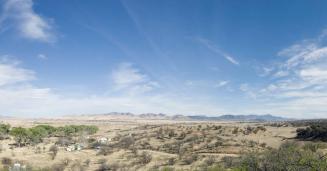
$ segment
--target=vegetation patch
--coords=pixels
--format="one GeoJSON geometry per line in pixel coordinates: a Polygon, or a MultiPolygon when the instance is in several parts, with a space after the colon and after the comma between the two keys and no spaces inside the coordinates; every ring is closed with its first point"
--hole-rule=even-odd
{"type": "Polygon", "coordinates": [[[327,141],[327,124],[323,123],[315,123],[317,124],[313,124],[305,128],[301,128],[297,129],[297,138],[305,140],[316,140],[327,141]]]}

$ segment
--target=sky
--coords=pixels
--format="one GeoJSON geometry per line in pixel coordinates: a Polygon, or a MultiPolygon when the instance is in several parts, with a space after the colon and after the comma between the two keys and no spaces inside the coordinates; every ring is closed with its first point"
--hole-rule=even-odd
{"type": "Polygon", "coordinates": [[[267,114],[295,118],[327,118],[327,1],[319,0],[314,1],[304,0],[251,0],[247,1],[239,0],[179,0],[97,0],[0,0],[0,115],[28,117],[47,117],[63,115],[108,113],[112,112],[153,113],[218,116],[224,114],[267,114]]]}

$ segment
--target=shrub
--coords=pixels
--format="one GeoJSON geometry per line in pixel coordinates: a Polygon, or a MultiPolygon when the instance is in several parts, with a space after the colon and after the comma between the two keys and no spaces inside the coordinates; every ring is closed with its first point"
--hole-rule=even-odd
{"type": "MultiPolygon", "coordinates": [[[[216,165],[211,167],[210,167],[206,170],[209,171],[226,171],[226,169],[220,165],[216,165]]],[[[239,170],[241,171],[242,171],[244,170],[239,170]]],[[[237,171],[238,171],[238,170],[234,170],[237,171]]]]}
{"type": "Polygon", "coordinates": [[[193,154],[191,155],[186,155],[184,159],[181,160],[184,162],[184,164],[189,165],[198,160],[198,155],[197,154],[193,154]]]}
{"type": "Polygon", "coordinates": [[[59,150],[57,146],[56,145],[52,145],[49,149],[50,155],[52,159],[53,160],[54,160],[59,150]]]}
{"type": "Polygon", "coordinates": [[[72,136],[76,136],[83,133],[90,134],[88,135],[94,134],[98,131],[98,127],[94,126],[84,125],[67,125],[65,126],[56,128],[54,135],[59,136],[63,136],[67,137],[72,136]]]}
{"type": "Polygon", "coordinates": [[[46,129],[42,127],[33,127],[29,129],[30,134],[28,138],[30,143],[34,144],[38,144],[38,143],[42,142],[43,138],[48,136],[48,133],[46,129]]]}
{"type": "Polygon", "coordinates": [[[36,154],[40,154],[41,152],[41,147],[37,146],[39,147],[36,147],[35,152],[36,154]]]}
{"type": "Polygon", "coordinates": [[[116,163],[111,163],[113,164],[109,164],[111,171],[116,171],[121,167],[116,163]]]}
{"type": "Polygon", "coordinates": [[[100,164],[106,163],[107,161],[107,159],[101,158],[103,159],[99,159],[98,162],[100,164]]]}
{"type": "Polygon", "coordinates": [[[117,171],[120,166],[119,165],[115,163],[111,164],[108,164],[106,160],[104,160],[106,159],[102,160],[100,165],[98,169],[96,170],[99,171],[117,171]]]}
{"type": "Polygon", "coordinates": [[[150,163],[152,159],[152,155],[147,152],[144,151],[144,153],[143,151],[139,157],[139,163],[144,164],[144,165],[150,163]]]}
{"type": "Polygon", "coordinates": [[[313,124],[308,127],[304,128],[301,128],[297,129],[297,138],[307,140],[316,140],[327,141],[327,124],[322,124],[316,123],[318,124],[313,124]]]}
{"type": "Polygon", "coordinates": [[[310,143],[305,143],[304,147],[302,147],[306,150],[307,150],[314,152],[318,152],[316,151],[320,148],[320,144],[316,143],[314,143],[308,142],[310,143]]]}
{"type": "Polygon", "coordinates": [[[174,168],[170,167],[165,167],[160,170],[161,171],[174,171],[174,168]]]}
{"type": "Polygon", "coordinates": [[[105,156],[110,154],[113,153],[113,149],[111,147],[107,146],[101,146],[99,152],[98,151],[97,155],[104,155],[105,156]]]}
{"type": "Polygon", "coordinates": [[[109,164],[105,163],[102,163],[97,170],[98,171],[109,171],[110,169],[110,168],[109,164]]]}
{"type": "Polygon", "coordinates": [[[8,124],[0,124],[0,140],[3,140],[8,138],[8,135],[10,131],[10,125],[8,124]]]}
{"type": "Polygon", "coordinates": [[[5,124],[1,123],[0,126],[0,133],[7,134],[9,133],[10,129],[11,126],[9,124],[5,124]]]}
{"type": "Polygon", "coordinates": [[[55,131],[56,133],[56,128],[52,126],[48,125],[38,125],[34,127],[34,128],[38,129],[42,129],[46,131],[47,136],[54,136],[55,131]]]}
{"type": "Polygon", "coordinates": [[[222,128],[222,126],[220,124],[219,126],[215,125],[213,129],[216,130],[218,130],[222,128]]]}
{"type": "Polygon", "coordinates": [[[232,167],[239,166],[240,164],[240,159],[238,157],[224,156],[221,160],[223,164],[226,168],[230,168],[232,167]]]}
{"type": "Polygon", "coordinates": [[[61,171],[65,170],[66,166],[65,164],[61,163],[57,163],[52,165],[50,170],[53,171],[61,171]]]}
{"type": "Polygon", "coordinates": [[[167,164],[170,165],[174,165],[176,162],[176,158],[172,157],[168,159],[167,164]]]}
{"type": "Polygon", "coordinates": [[[74,171],[85,171],[86,170],[84,166],[82,165],[80,161],[75,161],[71,166],[70,168],[72,168],[69,170],[74,171]]]}
{"type": "Polygon", "coordinates": [[[133,148],[132,146],[131,151],[133,155],[133,156],[137,156],[138,152],[138,149],[134,147],[133,148]]]}
{"type": "Polygon", "coordinates": [[[260,144],[260,147],[264,148],[268,145],[264,142],[260,144]]]}
{"type": "Polygon", "coordinates": [[[117,145],[123,148],[127,149],[132,145],[136,142],[135,141],[134,138],[130,136],[126,136],[126,137],[121,138],[117,145]]]}
{"type": "Polygon", "coordinates": [[[210,166],[214,164],[215,162],[215,158],[213,156],[209,156],[205,161],[206,165],[210,166]]]}
{"type": "Polygon", "coordinates": [[[86,159],[84,162],[84,164],[88,167],[90,165],[91,161],[90,159],[86,159]]]}
{"type": "Polygon", "coordinates": [[[73,141],[71,137],[59,137],[55,144],[61,146],[67,146],[73,143],[73,141]]]}
{"type": "Polygon", "coordinates": [[[249,152],[251,153],[248,153],[242,156],[241,166],[247,168],[247,170],[260,170],[259,168],[260,162],[258,156],[257,158],[258,154],[259,153],[253,152],[249,152]]]}
{"type": "Polygon", "coordinates": [[[272,149],[268,150],[263,153],[251,152],[246,154],[241,157],[241,161],[239,165],[235,167],[241,170],[255,170],[259,171],[263,170],[272,171],[297,170],[309,171],[314,170],[320,171],[327,170],[327,163],[326,156],[319,152],[315,152],[317,148],[305,148],[295,143],[291,142],[287,142],[282,144],[279,149],[272,149]]]}
{"type": "Polygon", "coordinates": [[[1,161],[2,165],[12,165],[13,162],[11,158],[7,157],[3,157],[1,161]]]}
{"type": "Polygon", "coordinates": [[[68,158],[65,158],[61,161],[64,165],[68,166],[72,160],[68,158]]]}
{"type": "Polygon", "coordinates": [[[30,135],[31,137],[31,132],[27,129],[20,127],[15,127],[11,129],[10,133],[14,138],[16,142],[16,143],[20,148],[22,145],[26,145],[29,141],[30,135]]]}
{"type": "Polygon", "coordinates": [[[239,130],[239,128],[237,127],[235,127],[232,132],[232,134],[237,134],[239,130]]]}
{"type": "Polygon", "coordinates": [[[258,143],[252,140],[251,140],[248,142],[249,144],[248,143],[249,147],[255,147],[257,144],[258,143]]]}

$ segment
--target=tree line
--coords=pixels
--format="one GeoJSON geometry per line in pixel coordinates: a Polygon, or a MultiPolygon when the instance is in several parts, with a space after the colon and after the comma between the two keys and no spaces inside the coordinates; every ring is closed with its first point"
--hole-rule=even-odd
{"type": "Polygon", "coordinates": [[[68,137],[75,136],[83,134],[88,135],[94,134],[98,131],[98,127],[91,125],[69,125],[57,127],[55,127],[48,125],[38,125],[30,128],[16,127],[12,127],[8,124],[0,124],[0,135],[1,139],[9,138],[9,135],[13,137],[15,141],[18,146],[24,146],[28,144],[34,145],[39,143],[43,141],[44,138],[49,137],[68,137]]]}

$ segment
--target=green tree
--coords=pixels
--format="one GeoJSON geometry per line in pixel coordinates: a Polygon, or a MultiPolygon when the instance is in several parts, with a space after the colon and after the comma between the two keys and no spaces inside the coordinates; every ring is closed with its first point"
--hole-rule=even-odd
{"type": "Polygon", "coordinates": [[[20,127],[13,127],[10,132],[10,136],[11,134],[14,138],[19,147],[23,146],[21,145],[27,145],[25,144],[29,142],[30,135],[31,137],[31,132],[27,129],[20,127]]]}
{"type": "Polygon", "coordinates": [[[0,124],[0,140],[3,139],[5,139],[8,135],[10,131],[10,127],[12,127],[8,124],[0,124]]]}
{"type": "Polygon", "coordinates": [[[44,138],[48,136],[48,132],[45,128],[41,127],[33,127],[29,129],[30,134],[29,139],[30,143],[35,144],[37,144],[43,141],[43,137],[44,138]]]}
{"type": "Polygon", "coordinates": [[[46,130],[47,134],[47,136],[54,136],[54,135],[57,130],[57,128],[49,125],[38,125],[34,127],[37,128],[41,128],[45,130],[46,130]]]}

